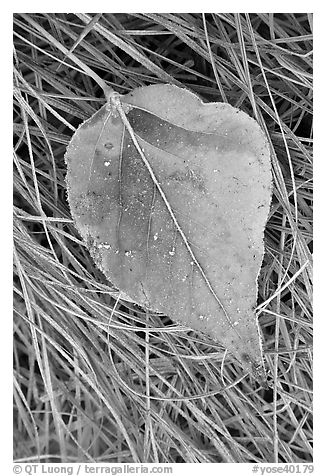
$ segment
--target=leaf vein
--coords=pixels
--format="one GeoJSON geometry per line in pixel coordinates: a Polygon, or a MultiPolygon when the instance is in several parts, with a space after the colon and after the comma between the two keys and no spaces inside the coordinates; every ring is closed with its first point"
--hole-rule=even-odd
{"type": "Polygon", "coordinates": [[[119,97],[116,96],[111,99],[113,105],[119,113],[122,121],[131,137],[131,138],[149,173],[153,181],[156,186],[163,201],[168,210],[169,214],[177,229],[191,257],[199,271],[204,281],[215,300],[223,312],[227,321],[230,326],[241,339],[240,334],[234,326],[222,302],[217,295],[205,272],[194,253],[188,242],[187,238],[177,220],[163,189],[157,179],[155,174],[142,149],[139,144],[132,128],[122,107],[119,97]]]}
{"type": "MultiPolygon", "coordinates": [[[[160,116],[156,113],[154,114],[150,111],[142,107],[127,103],[123,103],[135,109],[138,109],[148,113],[156,117],[161,120],[166,122],[178,128],[182,129],[187,132],[191,132],[199,134],[201,134],[209,136],[217,136],[219,135],[215,132],[209,132],[197,130],[190,129],[185,127],[178,124],[173,123],[169,118],[167,121],[167,119],[160,116]]],[[[209,103],[209,105],[213,104],[214,103],[209,103]]]]}

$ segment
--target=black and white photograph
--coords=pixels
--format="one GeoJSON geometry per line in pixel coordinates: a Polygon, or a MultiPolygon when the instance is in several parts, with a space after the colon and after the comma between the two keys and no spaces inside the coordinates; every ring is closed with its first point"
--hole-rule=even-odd
{"type": "Polygon", "coordinates": [[[312,324],[313,182],[313,13],[202,12],[198,13],[71,13],[64,13],[13,13],[13,366],[13,465],[15,474],[114,474],[147,473],[180,474],[185,463],[207,463],[207,474],[228,474],[226,463],[247,464],[246,469],[233,474],[313,473],[313,328],[312,324]]]}

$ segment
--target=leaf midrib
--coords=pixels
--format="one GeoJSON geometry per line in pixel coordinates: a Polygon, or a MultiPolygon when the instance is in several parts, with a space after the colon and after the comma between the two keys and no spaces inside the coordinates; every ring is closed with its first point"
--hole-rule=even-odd
{"type": "Polygon", "coordinates": [[[157,179],[155,174],[140,145],[124,111],[119,98],[115,97],[111,103],[111,107],[117,110],[124,125],[130,136],[135,147],[150,175],[165,205],[168,210],[169,214],[175,225],[179,234],[181,237],[193,261],[218,305],[223,312],[230,327],[238,336],[241,340],[240,334],[234,326],[222,302],[217,295],[211,283],[188,242],[187,238],[174,214],[174,213],[165,193],[157,179]]]}

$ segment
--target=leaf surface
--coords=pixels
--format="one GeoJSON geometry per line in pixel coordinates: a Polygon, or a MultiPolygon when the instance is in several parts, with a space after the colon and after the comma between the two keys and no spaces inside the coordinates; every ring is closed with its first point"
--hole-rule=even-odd
{"type": "Polygon", "coordinates": [[[117,101],[116,97],[80,126],[72,138],[66,154],[68,195],[72,216],[96,263],[110,281],[136,303],[153,311],[165,313],[175,321],[207,334],[224,345],[242,364],[245,369],[259,376],[264,374],[261,341],[255,311],[257,295],[257,280],[264,252],[263,237],[271,196],[271,171],[269,150],[265,136],[256,122],[245,113],[225,103],[203,103],[198,97],[186,90],[170,85],[154,85],[137,89],[117,101]]]}

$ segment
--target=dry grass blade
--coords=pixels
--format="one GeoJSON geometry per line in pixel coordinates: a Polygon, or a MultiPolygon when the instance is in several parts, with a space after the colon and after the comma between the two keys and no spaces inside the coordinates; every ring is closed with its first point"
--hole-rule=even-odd
{"type": "Polygon", "coordinates": [[[15,250],[14,303],[15,307],[14,342],[15,386],[14,394],[15,458],[20,461],[65,462],[89,461],[104,462],[312,462],[312,116],[312,18],[310,14],[106,14],[35,14],[14,14],[14,230],[15,250]],[[270,374],[270,390],[258,388],[224,350],[208,339],[180,326],[174,326],[167,317],[147,313],[124,299],[95,267],[74,228],[66,199],[64,153],[73,131],[105,102],[103,90],[113,88],[120,93],[127,93],[136,86],[167,82],[186,86],[207,101],[225,101],[255,116],[268,136],[273,162],[274,193],[265,235],[266,252],[259,280],[258,315],[264,338],[266,361],[270,374]]]}

